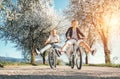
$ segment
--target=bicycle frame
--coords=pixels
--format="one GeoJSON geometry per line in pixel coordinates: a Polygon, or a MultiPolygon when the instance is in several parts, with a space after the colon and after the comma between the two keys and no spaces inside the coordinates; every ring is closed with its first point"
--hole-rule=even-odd
{"type": "Polygon", "coordinates": [[[51,45],[51,49],[48,56],[49,59],[49,64],[51,68],[53,69],[53,68],[56,68],[57,55],[59,55],[57,54],[57,51],[55,46],[56,46],[55,43],[49,43],[51,45]],[[57,54],[57,55],[56,55],[57,54]]]}
{"type": "Polygon", "coordinates": [[[76,42],[72,45],[73,46],[73,51],[72,54],[70,55],[70,61],[71,61],[71,68],[74,68],[75,60],[76,59],[76,65],[78,69],[81,69],[81,66],[82,66],[82,55],[81,55],[81,51],[78,45],[77,45],[77,39],[76,42]],[[78,58],[76,56],[78,56],[78,58]],[[78,53],[78,52],[80,52],[78,53]],[[79,54],[79,55],[78,55],[79,54]],[[79,60],[80,60],[80,61],[79,60]],[[79,62],[78,61],[79,61],[79,62]]]}

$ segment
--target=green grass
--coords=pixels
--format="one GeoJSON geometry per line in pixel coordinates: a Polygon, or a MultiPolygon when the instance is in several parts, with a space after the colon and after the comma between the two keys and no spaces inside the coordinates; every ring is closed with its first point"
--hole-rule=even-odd
{"type": "Polygon", "coordinates": [[[120,64],[87,64],[89,65],[85,64],[84,66],[91,66],[104,67],[113,67],[120,68],[120,64]]]}
{"type": "MultiPolygon", "coordinates": [[[[0,61],[0,64],[4,66],[31,66],[29,65],[34,66],[42,66],[44,64],[38,64],[38,63],[31,65],[33,64],[22,62],[16,62],[4,61],[0,61]]],[[[46,65],[47,67],[47,64],[46,65]]]]}
{"type": "MultiPolygon", "coordinates": [[[[43,64],[38,63],[31,65],[33,64],[22,62],[14,62],[4,61],[0,61],[0,65],[7,66],[50,66],[47,64],[43,65],[43,64]]],[[[85,64],[82,66],[90,66],[103,67],[111,67],[120,68],[120,64],[85,64]]],[[[65,65],[70,65],[68,63],[65,65]]],[[[59,63],[59,65],[60,65],[60,64],[59,63]]]]}
{"type": "Polygon", "coordinates": [[[28,63],[17,62],[13,62],[5,61],[6,62],[0,61],[0,65],[1,64],[5,66],[13,66],[26,65],[31,65],[28,63]]]}
{"type": "MultiPolygon", "coordinates": [[[[120,64],[83,64],[83,66],[90,66],[103,67],[111,67],[120,68],[120,64]]],[[[65,63],[65,65],[69,66],[69,63],[65,63]]]]}

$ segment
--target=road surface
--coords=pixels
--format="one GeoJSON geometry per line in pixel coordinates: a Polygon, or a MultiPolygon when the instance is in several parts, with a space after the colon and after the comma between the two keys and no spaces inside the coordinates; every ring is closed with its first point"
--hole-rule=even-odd
{"type": "Polygon", "coordinates": [[[76,68],[74,69],[72,69],[68,66],[57,66],[57,68],[55,69],[50,69],[50,67],[48,66],[15,66],[17,67],[13,66],[15,67],[10,67],[0,68],[0,79],[120,79],[120,68],[103,67],[99,67],[87,66],[83,66],[81,70],[77,70],[76,68]]]}

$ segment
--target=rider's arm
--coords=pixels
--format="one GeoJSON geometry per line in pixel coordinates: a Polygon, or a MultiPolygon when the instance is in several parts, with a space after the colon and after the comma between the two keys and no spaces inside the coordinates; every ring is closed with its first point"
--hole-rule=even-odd
{"type": "Polygon", "coordinates": [[[57,41],[59,44],[60,40],[59,36],[57,36],[57,37],[57,41]]]}
{"type": "Polygon", "coordinates": [[[83,37],[85,37],[85,35],[81,32],[79,28],[77,28],[79,34],[83,37]]]}
{"type": "Polygon", "coordinates": [[[70,33],[69,35],[70,31],[70,28],[69,28],[66,33],[66,38],[69,39],[70,39],[70,33]]]}
{"type": "Polygon", "coordinates": [[[49,42],[48,38],[45,43],[45,45],[49,43],[49,42]]]}
{"type": "Polygon", "coordinates": [[[50,37],[46,40],[45,45],[50,42],[50,40],[51,36],[48,36],[50,37]]]}

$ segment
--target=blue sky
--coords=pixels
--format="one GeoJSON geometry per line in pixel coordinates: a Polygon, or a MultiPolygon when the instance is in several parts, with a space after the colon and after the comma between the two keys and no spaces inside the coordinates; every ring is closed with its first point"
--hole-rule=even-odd
{"type": "Polygon", "coordinates": [[[69,0],[54,0],[54,8],[58,11],[63,10],[68,6],[69,2],[69,0]]]}
{"type": "Polygon", "coordinates": [[[14,46],[15,44],[8,42],[6,45],[5,41],[1,40],[0,41],[0,56],[8,57],[21,58],[22,57],[21,52],[22,51],[18,51],[14,46]]]}

